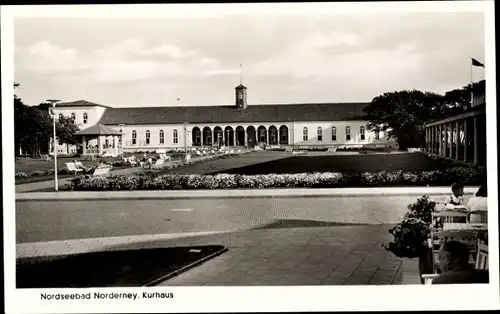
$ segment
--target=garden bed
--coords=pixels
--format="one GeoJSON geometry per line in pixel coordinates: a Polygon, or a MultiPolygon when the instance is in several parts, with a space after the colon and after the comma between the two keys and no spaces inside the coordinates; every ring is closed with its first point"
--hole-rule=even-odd
{"type": "Polygon", "coordinates": [[[95,252],[65,256],[51,257],[25,258],[16,260],[16,288],[80,288],[103,287],[131,287],[150,286],[172,277],[213,257],[222,253],[227,249],[219,245],[212,246],[164,248],[95,252]]]}
{"type": "Polygon", "coordinates": [[[80,191],[106,191],[129,190],[176,190],[199,189],[239,189],[272,188],[335,188],[358,187],[425,186],[448,186],[455,182],[460,182],[465,185],[480,185],[486,183],[486,172],[480,169],[463,167],[455,167],[442,170],[418,171],[404,171],[356,172],[345,173],[339,172],[282,174],[242,175],[238,174],[192,175],[161,174],[152,172],[124,175],[110,175],[106,177],[80,177],[73,179],[69,186],[69,190],[80,191]]]}

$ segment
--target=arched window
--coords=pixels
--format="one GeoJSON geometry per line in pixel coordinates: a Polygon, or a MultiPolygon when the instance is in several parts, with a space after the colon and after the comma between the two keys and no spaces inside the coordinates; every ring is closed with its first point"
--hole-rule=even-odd
{"type": "Polygon", "coordinates": [[[137,133],[134,129],[132,132],[132,145],[136,145],[137,141],[137,133]]]}
{"type": "Polygon", "coordinates": [[[308,141],[308,129],[309,128],[305,127],[303,129],[303,141],[308,141]]]}
{"type": "Polygon", "coordinates": [[[175,128],[173,131],[173,142],[174,144],[178,144],[178,132],[175,128]]]}
{"type": "Polygon", "coordinates": [[[375,139],[378,140],[380,139],[380,132],[379,131],[375,131],[375,139]]]}
{"type": "Polygon", "coordinates": [[[365,128],[366,127],[362,126],[360,128],[360,140],[363,140],[361,141],[365,140],[365,128]]]}
{"type": "Polygon", "coordinates": [[[336,128],[334,125],[331,130],[332,134],[332,138],[331,139],[332,141],[336,141],[337,139],[336,132],[337,134],[336,129],[336,128]]]}
{"type": "Polygon", "coordinates": [[[317,129],[317,139],[318,141],[322,141],[322,129],[323,128],[319,127],[317,129]]]}
{"type": "Polygon", "coordinates": [[[150,131],[148,130],[146,130],[145,135],[146,144],[150,144],[150,131]]]}
{"type": "Polygon", "coordinates": [[[84,114],[83,112],[83,124],[87,124],[88,116],[89,115],[85,112],[84,114]]]}
{"type": "Polygon", "coordinates": [[[264,128],[260,128],[262,129],[259,129],[259,141],[261,142],[265,142],[266,140],[266,130],[264,128]]]}
{"type": "Polygon", "coordinates": [[[160,130],[159,135],[159,142],[160,144],[164,144],[164,131],[162,130],[160,130]]]}
{"type": "Polygon", "coordinates": [[[351,127],[347,126],[345,131],[346,135],[346,141],[349,141],[351,139],[351,135],[350,128],[351,127]]]}
{"type": "Polygon", "coordinates": [[[76,120],[76,116],[75,113],[71,113],[71,118],[73,122],[76,120]]]}

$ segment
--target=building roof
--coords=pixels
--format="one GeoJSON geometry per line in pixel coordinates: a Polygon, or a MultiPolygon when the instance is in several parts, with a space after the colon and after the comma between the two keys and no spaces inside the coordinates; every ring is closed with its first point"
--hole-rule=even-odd
{"type": "Polygon", "coordinates": [[[364,120],[364,115],[363,110],[369,103],[312,103],[310,104],[300,104],[250,105],[243,110],[233,106],[196,106],[174,107],[145,107],[123,108],[111,108],[106,110],[101,119],[100,123],[108,125],[115,125],[124,124],[128,125],[149,124],[170,124],[193,123],[236,123],[269,122],[308,121],[331,121],[354,120],[364,120]]]}
{"type": "Polygon", "coordinates": [[[104,105],[98,104],[91,102],[83,100],[77,100],[79,101],[66,102],[58,103],[57,102],[56,107],[85,107],[90,106],[88,107],[98,106],[108,108],[112,108],[112,107],[104,105]]]}
{"type": "Polygon", "coordinates": [[[79,131],[74,134],[76,135],[121,135],[121,133],[120,132],[100,123],[98,123],[85,129],[79,131]]]}
{"type": "Polygon", "coordinates": [[[241,84],[237,86],[236,89],[247,89],[247,87],[241,84]]]}

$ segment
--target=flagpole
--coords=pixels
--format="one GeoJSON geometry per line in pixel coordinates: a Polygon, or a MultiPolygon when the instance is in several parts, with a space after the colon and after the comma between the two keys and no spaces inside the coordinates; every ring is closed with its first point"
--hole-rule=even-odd
{"type": "Polygon", "coordinates": [[[473,105],[473,63],[471,58],[470,65],[470,74],[471,90],[471,101],[470,106],[472,109],[473,105]]]}
{"type": "Polygon", "coordinates": [[[242,70],[242,64],[240,64],[240,85],[242,85],[242,73],[243,75],[242,70]]]}

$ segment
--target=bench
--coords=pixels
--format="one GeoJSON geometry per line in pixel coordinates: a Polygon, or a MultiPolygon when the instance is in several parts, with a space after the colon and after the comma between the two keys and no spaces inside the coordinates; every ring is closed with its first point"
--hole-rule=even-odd
{"type": "Polygon", "coordinates": [[[80,172],[83,172],[83,169],[81,169],[77,168],[75,164],[73,163],[66,163],[66,166],[69,172],[71,172],[75,175],[80,172]]]}

